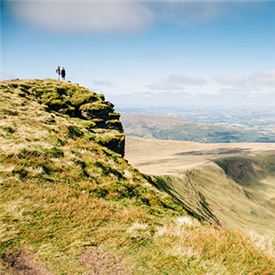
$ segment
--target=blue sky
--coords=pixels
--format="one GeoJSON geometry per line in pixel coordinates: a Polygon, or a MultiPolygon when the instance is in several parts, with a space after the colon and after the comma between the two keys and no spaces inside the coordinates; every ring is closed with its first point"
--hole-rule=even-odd
{"type": "Polygon", "coordinates": [[[139,1],[135,0],[119,1],[115,0],[101,1],[42,1],[10,1],[1,1],[1,78],[56,78],[55,69],[58,64],[67,68],[67,79],[103,93],[119,107],[142,106],[172,106],[197,105],[204,106],[241,105],[256,106],[275,105],[275,1],[191,1],[139,1]]]}

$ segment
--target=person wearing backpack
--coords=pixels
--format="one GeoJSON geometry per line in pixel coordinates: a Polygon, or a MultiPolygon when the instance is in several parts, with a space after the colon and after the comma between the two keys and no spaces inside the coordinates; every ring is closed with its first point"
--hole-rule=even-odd
{"type": "Polygon", "coordinates": [[[65,73],[65,69],[63,66],[61,69],[61,74],[62,80],[66,81],[65,80],[66,72],[65,73]]]}

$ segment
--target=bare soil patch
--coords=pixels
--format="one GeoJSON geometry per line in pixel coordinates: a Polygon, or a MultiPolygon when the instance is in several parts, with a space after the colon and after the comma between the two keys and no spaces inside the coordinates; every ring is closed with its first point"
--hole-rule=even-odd
{"type": "Polygon", "coordinates": [[[95,248],[90,249],[82,254],[80,258],[81,263],[89,270],[89,275],[93,275],[97,274],[104,275],[125,275],[132,274],[129,269],[124,266],[122,257],[114,254],[110,252],[105,251],[99,247],[95,247],[95,248]]]}
{"type": "Polygon", "coordinates": [[[37,260],[37,256],[33,253],[29,251],[23,250],[22,251],[18,251],[14,253],[8,254],[3,257],[3,261],[6,263],[10,270],[12,274],[17,275],[52,275],[55,274],[46,269],[46,267],[41,263],[37,260]]]}

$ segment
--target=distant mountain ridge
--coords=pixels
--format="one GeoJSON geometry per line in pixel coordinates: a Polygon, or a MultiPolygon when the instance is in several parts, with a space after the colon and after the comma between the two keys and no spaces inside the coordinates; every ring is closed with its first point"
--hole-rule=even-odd
{"type": "Polygon", "coordinates": [[[148,137],[160,139],[175,140],[181,140],[198,142],[209,143],[221,143],[244,142],[275,142],[275,134],[271,132],[265,132],[252,129],[246,129],[232,125],[224,125],[216,123],[208,124],[201,124],[174,117],[166,116],[159,116],[136,114],[122,114],[121,120],[124,126],[125,134],[140,137],[148,137]]]}

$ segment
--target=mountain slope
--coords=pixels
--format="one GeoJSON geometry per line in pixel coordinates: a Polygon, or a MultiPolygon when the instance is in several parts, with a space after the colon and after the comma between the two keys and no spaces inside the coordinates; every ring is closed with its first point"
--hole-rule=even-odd
{"type": "Polygon", "coordinates": [[[193,168],[192,170],[176,176],[157,176],[159,187],[170,191],[169,193],[178,199],[183,201],[195,213],[199,216],[204,216],[218,220],[224,227],[246,231],[254,231],[270,239],[274,239],[275,235],[274,229],[275,227],[274,194],[274,177],[269,179],[269,183],[263,184],[259,182],[259,186],[255,187],[245,187],[241,186],[225,174],[223,170],[213,164],[209,164],[204,166],[193,168]]]}
{"type": "Polygon", "coordinates": [[[166,193],[158,190],[152,184],[155,179],[146,177],[128,164],[122,157],[124,150],[122,128],[119,121],[110,123],[110,114],[114,113],[112,105],[104,101],[104,97],[76,85],[52,80],[7,81],[0,84],[0,241],[0,273],[7,274],[109,274],[113,272],[117,274],[152,274],[169,273],[204,274],[208,272],[215,274],[258,273],[272,273],[274,268],[272,255],[260,249],[245,235],[200,223],[187,215],[183,207],[175,201],[166,193]],[[76,95],[81,96],[81,104],[76,100],[76,95]],[[82,94],[86,94],[84,102],[82,94]]]}
{"type": "Polygon", "coordinates": [[[210,220],[218,220],[224,227],[246,231],[251,230],[274,238],[275,234],[275,202],[275,163],[274,152],[275,144],[203,144],[186,142],[157,140],[126,137],[126,158],[136,167],[142,171],[152,175],[157,179],[157,186],[185,204],[186,209],[199,219],[205,217],[210,220]]]}

